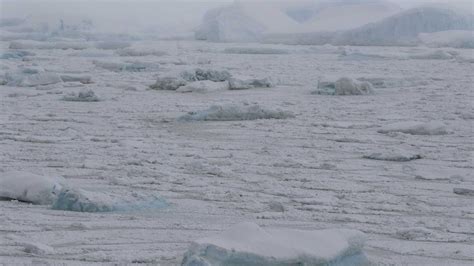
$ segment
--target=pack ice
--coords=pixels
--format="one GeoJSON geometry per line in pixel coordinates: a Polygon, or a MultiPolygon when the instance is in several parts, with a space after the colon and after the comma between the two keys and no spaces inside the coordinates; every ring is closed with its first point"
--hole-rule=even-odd
{"type": "Polygon", "coordinates": [[[363,81],[363,82],[356,81],[346,77],[343,77],[334,82],[322,81],[318,82],[318,89],[312,93],[314,94],[331,95],[359,95],[372,94],[373,90],[372,85],[368,82],[363,81]]]}
{"type": "Polygon", "coordinates": [[[9,172],[0,173],[0,198],[11,199],[42,205],[52,204],[56,199],[64,185],[65,181],[63,178],[54,176],[43,176],[21,171],[11,171],[9,172]]]}
{"type": "Polygon", "coordinates": [[[220,106],[216,105],[212,106],[208,109],[200,111],[195,112],[191,112],[177,119],[183,121],[242,121],[246,120],[269,119],[284,119],[289,118],[294,116],[291,113],[279,110],[268,110],[263,108],[258,105],[231,105],[224,105],[220,106]]]}
{"type": "Polygon", "coordinates": [[[309,231],[282,228],[278,229],[264,229],[253,223],[242,223],[218,235],[197,240],[190,247],[183,258],[182,266],[196,266],[247,265],[251,266],[262,265],[331,265],[335,266],[350,265],[357,266],[370,265],[362,250],[365,242],[365,236],[361,231],[345,229],[334,229],[309,231]]]}
{"type": "Polygon", "coordinates": [[[445,124],[441,122],[436,121],[432,121],[424,123],[425,122],[407,121],[403,121],[405,122],[400,122],[388,125],[377,131],[380,133],[386,133],[397,132],[414,135],[443,135],[448,134],[448,132],[445,124]]]}
{"type": "Polygon", "coordinates": [[[66,188],[61,190],[57,198],[52,204],[52,208],[56,210],[61,210],[81,212],[100,212],[123,211],[135,211],[157,209],[161,209],[166,207],[169,205],[162,198],[157,195],[149,194],[141,194],[127,191],[113,192],[96,190],[98,191],[70,188],[66,188]]]}

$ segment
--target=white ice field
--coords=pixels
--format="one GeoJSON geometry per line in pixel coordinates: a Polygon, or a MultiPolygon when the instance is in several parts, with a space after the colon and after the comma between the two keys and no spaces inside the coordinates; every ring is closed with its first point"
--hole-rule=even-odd
{"type": "MultiPolygon", "coordinates": [[[[474,258],[473,218],[473,79],[472,50],[413,47],[364,47],[298,46],[248,44],[215,44],[193,41],[157,41],[153,42],[132,42],[127,51],[161,51],[145,55],[90,48],[84,50],[28,48],[25,56],[0,60],[5,85],[0,87],[0,182],[11,171],[21,171],[47,177],[63,177],[68,186],[107,197],[112,201],[128,201],[148,195],[165,199],[166,208],[142,208],[96,213],[55,210],[49,205],[38,205],[17,201],[0,201],[0,264],[120,264],[143,263],[167,265],[180,264],[191,243],[220,233],[242,222],[255,223],[265,229],[317,230],[348,228],[366,233],[367,241],[363,250],[369,260],[376,265],[472,265],[474,258]],[[186,93],[178,91],[149,89],[159,77],[179,77],[183,72],[197,69],[227,71],[234,79],[271,79],[272,86],[233,90],[221,85],[186,93]],[[343,77],[371,83],[373,94],[355,95],[323,95],[314,93],[322,81],[333,82],[343,77]],[[272,118],[240,121],[239,116],[231,115],[233,119],[189,120],[178,118],[205,110],[229,111],[240,111],[241,117],[272,118]],[[21,78],[25,83],[9,83],[8,75],[21,78]],[[281,117],[265,117],[269,114],[286,114],[281,117]],[[447,58],[426,56],[449,54],[447,58]]],[[[10,42],[1,42],[3,53],[19,51],[9,48],[10,42]]],[[[213,80],[200,84],[205,88],[213,80]]]]}

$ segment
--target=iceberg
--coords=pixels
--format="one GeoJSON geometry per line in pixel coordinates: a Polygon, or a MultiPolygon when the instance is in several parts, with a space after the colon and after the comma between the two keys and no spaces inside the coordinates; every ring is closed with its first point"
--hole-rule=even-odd
{"type": "Polygon", "coordinates": [[[369,265],[369,261],[363,253],[363,247],[365,243],[365,236],[361,231],[346,229],[333,229],[309,231],[283,228],[277,229],[264,229],[253,223],[241,223],[218,235],[200,239],[192,243],[185,255],[182,262],[182,266],[219,266],[230,265],[234,266],[241,265],[255,266],[260,265],[264,266],[277,265],[305,265],[358,266],[369,265]]]}

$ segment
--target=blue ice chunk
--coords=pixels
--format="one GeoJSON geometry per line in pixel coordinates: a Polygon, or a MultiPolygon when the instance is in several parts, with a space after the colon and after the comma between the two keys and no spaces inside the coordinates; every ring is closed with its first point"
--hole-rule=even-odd
{"type": "Polygon", "coordinates": [[[127,212],[149,210],[156,210],[165,208],[169,206],[167,202],[159,196],[153,195],[141,195],[134,193],[110,193],[95,191],[91,191],[72,189],[63,189],[59,194],[57,198],[52,205],[52,209],[81,212],[103,212],[122,211],[127,212]]]}

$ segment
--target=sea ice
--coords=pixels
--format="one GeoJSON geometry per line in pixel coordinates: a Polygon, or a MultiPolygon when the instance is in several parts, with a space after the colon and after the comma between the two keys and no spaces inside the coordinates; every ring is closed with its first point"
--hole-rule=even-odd
{"type": "Polygon", "coordinates": [[[76,94],[77,93],[72,93],[63,97],[63,101],[84,102],[97,102],[101,100],[95,95],[94,91],[90,90],[83,90],[76,94]]]}
{"type": "Polygon", "coordinates": [[[405,162],[420,159],[422,158],[422,156],[418,154],[408,153],[410,152],[398,151],[389,150],[382,152],[378,152],[363,156],[364,158],[374,160],[390,161],[397,162],[405,162]]]}
{"type": "Polygon", "coordinates": [[[153,49],[139,48],[128,47],[130,48],[126,48],[118,50],[115,52],[120,56],[128,56],[132,57],[147,56],[161,56],[166,55],[166,52],[161,51],[153,49]]]}
{"type": "Polygon", "coordinates": [[[35,53],[27,51],[19,50],[15,50],[17,51],[10,51],[4,52],[1,56],[0,54],[0,59],[20,59],[26,56],[34,56],[35,54],[35,53]]]}
{"type": "Polygon", "coordinates": [[[105,61],[98,61],[96,60],[92,62],[96,65],[96,66],[110,71],[117,72],[127,71],[130,72],[137,72],[144,71],[147,67],[146,65],[139,63],[125,63],[121,62],[105,61]]]}
{"type": "Polygon", "coordinates": [[[12,49],[43,49],[47,50],[58,49],[67,50],[65,49],[81,50],[86,49],[90,47],[86,42],[45,42],[21,40],[22,41],[14,41],[10,43],[9,48],[12,49]]]}
{"type": "Polygon", "coordinates": [[[257,47],[231,47],[233,48],[228,48],[224,49],[224,53],[231,54],[254,54],[252,55],[259,54],[289,54],[289,51],[284,49],[273,48],[257,47]]]}
{"type": "Polygon", "coordinates": [[[361,231],[346,229],[333,229],[310,231],[291,229],[264,229],[253,223],[241,223],[218,235],[197,240],[193,243],[185,254],[181,265],[188,266],[200,266],[247,265],[251,266],[264,265],[330,265],[334,266],[351,265],[355,266],[370,265],[362,250],[365,243],[365,236],[361,231]]]}
{"type": "Polygon", "coordinates": [[[229,80],[229,86],[230,90],[242,90],[256,88],[269,88],[274,86],[270,78],[254,79],[256,78],[250,79],[242,79],[232,78],[230,79],[229,80]]]}
{"type": "Polygon", "coordinates": [[[155,83],[149,87],[152,89],[161,90],[176,90],[181,87],[186,85],[187,83],[185,80],[179,77],[159,77],[155,83]]]}
{"type": "Polygon", "coordinates": [[[284,119],[289,118],[294,116],[291,113],[283,111],[277,110],[278,111],[268,110],[263,108],[258,105],[250,105],[246,106],[234,105],[230,105],[218,106],[214,105],[208,109],[196,112],[191,112],[185,115],[178,118],[178,120],[185,121],[242,121],[246,120],[269,119],[284,119]]]}
{"type": "Polygon", "coordinates": [[[231,78],[231,74],[227,71],[224,70],[222,71],[207,69],[201,69],[199,68],[192,71],[185,71],[181,73],[181,77],[185,80],[190,82],[195,81],[200,81],[207,80],[217,82],[227,81],[231,78]]]}
{"type": "Polygon", "coordinates": [[[50,204],[54,201],[65,184],[65,180],[63,178],[54,176],[43,176],[21,171],[12,171],[0,173],[0,198],[11,199],[43,205],[50,204]]]}
{"type": "Polygon", "coordinates": [[[100,49],[106,50],[110,50],[123,49],[128,47],[132,45],[130,44],[132,43],[120,41],[101,41],[103,42],[98,42],[95,44],[95,48],[100,49]]]}
{"type": "Polygon", "coordinates": [[[217,82],[206,80],[202,81],[199,81],[191,82],[184,86],[179,87],[176,91],[179,92],[202,92],[200,93],[208,92],[226,90],[230,89],[229,88],[229,82],[225,81],[221,82],[217,82]]]}
{"type": "Polygon", "coordinates": [[[83,84],[87,84],[92,83],[92,77],[88,75],[77,75],[65,74],[60,76],[63,82],[79,82],[83,84]]]}
{"type": "Polygon", "coordinates": [[[364,95],[373,93],[373,89],[372,85],[368,82],[359,82],[346,77],[343,77],[334,82],[328,82],[322,81],[318,82],[318,90],[314,91],[313,94],[332,95],[364,95]]]}
{"type": "Polygon", "coordinates": [[[142,194],[124,191],[117,193],[102,191],[97,191],[65,188],[61,190],[57,198],[52,204],[52,208],[56,210],[60,210],[82,212],[100,212],[123,211],[136,211],[158,209],[166,208],[168,205],[164,199],[156,195],[142,194]]]}
{"type": "Polygon", "coordinates": [[[11,86],[28,87],[32,87],[42,85],[46,85],[58,83],[62,82],[62,81],[59,75],[55,73],[42,71],[43,70],[31,69],[25,69],[14,73],[7,73],[6,76],[7,85],[11,86]]]}
{"type": "Polygon", "coordinates": [[[448,134],[448,132],[445,124],[441,122],[433,121],[425,123],[421,122],[410,121],[406,122],[400,122],[388,125],[377,131],[380,133],[384,133],[399,132],[407,134],[416,135],[443,135],[448,134]]]}
{"type": "Polygon", "coordinates": [[[424,60],[422,59],[429,60],[447,60],[454,59],[456,55],[443,50],[437,50],[435,51],[423,54],[415,55],[410,56],[411,59],[417,59],[424,60]]]}

